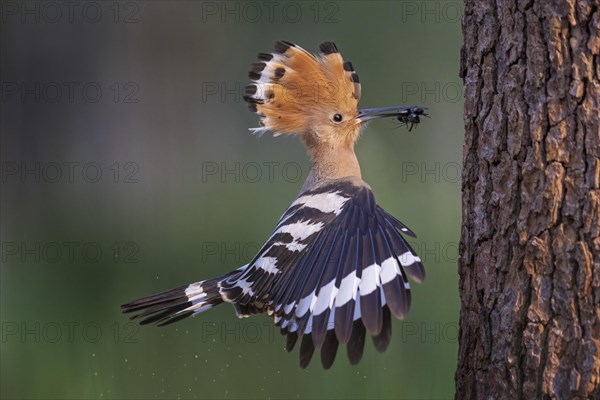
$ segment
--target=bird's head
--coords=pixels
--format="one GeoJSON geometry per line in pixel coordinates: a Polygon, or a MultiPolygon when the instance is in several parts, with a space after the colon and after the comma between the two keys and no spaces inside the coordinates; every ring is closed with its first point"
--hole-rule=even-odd
{"type": "Polygon", "coordinates": [[[409,116],[414,115],[409,107],[390,107],[362,110],[358,110],[361,88],[358,76],[351,63],[344,61],[334,42],[325,42],[320,45],[320,54],[314,55],[298,46],[286,41],[276,41],[274,54],[260,53],[249,74],[253,82],[246,87],[245,99],[249,104],[249,108],[260,116],[260,127],[251,129],[256,133],[260,134],[266,131],[273,131],[275,135],[286,134],[299,134],[309,149],[323,147],[345,147],[352,148],[359,135],[360,129],[364,122],[379,117],[395,117],[404,122],[410,122],[409,116]]]}

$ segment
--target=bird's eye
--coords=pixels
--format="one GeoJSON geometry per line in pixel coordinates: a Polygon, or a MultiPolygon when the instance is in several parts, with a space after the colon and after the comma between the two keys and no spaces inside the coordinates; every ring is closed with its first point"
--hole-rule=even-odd
{"type": "Polygon", "coordinates": [[[342,115],[338,113],[333,116],[333,121],[337,123],[341,122],[343,120],[343,116],[342,115]]]}

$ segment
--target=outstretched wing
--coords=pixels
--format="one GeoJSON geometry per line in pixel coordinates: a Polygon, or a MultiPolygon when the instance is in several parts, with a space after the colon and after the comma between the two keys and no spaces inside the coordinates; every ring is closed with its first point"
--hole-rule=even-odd
{"type": "Polygon", "coordinates": [[[348,355],[352,363],[357,363],[362,356],[366,331],[372,336],[377,350],[384,351],[389,343],[391,332],[391,314],[400,319],[405,317],[410,305],[409,277],[420,283],[426,275],[419,258],[400,234],[415,235],[406,226],[378,206],[371,191],[361,180],[332,180],[300,195],[281,218],[273,234],[244,272],[223,285],[228,288],[225,298],[237,305],[239,309],[266,309],[287,337],[287,349],[291,351],[298,338],[302,338],[300,357],[302,367],[308,365],[315,348],[321,348],[322,365],[327,368],[333,363],[339,343],[347,344],[348,355]]]}

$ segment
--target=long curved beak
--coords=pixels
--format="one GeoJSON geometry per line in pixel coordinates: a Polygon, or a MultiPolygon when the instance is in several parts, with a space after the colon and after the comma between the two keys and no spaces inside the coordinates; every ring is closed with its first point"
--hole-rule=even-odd
{"type": "Polygon", "coordinates": [[[363,123],[373,119],[389,117],[393,117],[397,118],[402,122],[418,123],[420,114],[426,116],[425,112],[426,108],[418,106],[394,106],[390,107],[371,108],[359,110],[357,119],[359,123],[363,123]]]}

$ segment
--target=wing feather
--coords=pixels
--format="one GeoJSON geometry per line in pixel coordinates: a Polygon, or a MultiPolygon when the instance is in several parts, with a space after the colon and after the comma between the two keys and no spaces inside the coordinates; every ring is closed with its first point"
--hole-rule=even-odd
{"type": "Polygon", "coordinates": [[[268,312],[286,337],[286,350],[291,351],[300,340],[300,366],[307,367],[316,349],[320,349],[322,366],[327,369],[333,364],[340,343],[347,345],[347,354],[352,365],[362,358],[366,334],[371,335],[376,350],[383,351],[389,346],[391,335],[391,316],[404,319],[410,304],[409,277],[419,281],[424,278],[424,269],[420,260],[400,233],[415,235],[408,228],[377,205],[370,189],[349,179],[333,181],[301,194],[280,219],[274,233],[242,274],[227,282],[242,303],[268,312]]]}

